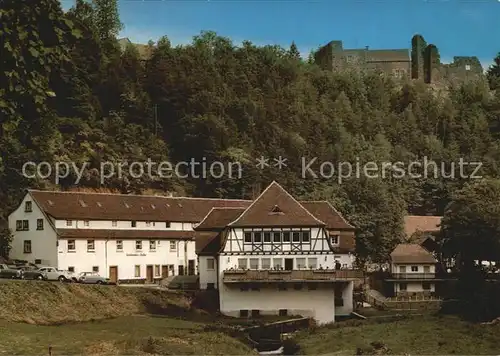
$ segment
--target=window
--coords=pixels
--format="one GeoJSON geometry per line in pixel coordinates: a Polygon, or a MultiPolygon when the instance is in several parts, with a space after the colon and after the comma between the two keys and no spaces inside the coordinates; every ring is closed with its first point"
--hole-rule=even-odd
{"type": "Polygon", "coordinates": [[[29,221],[27,220],[23,220],[23,229],[21,230],[25,231],[29,231],[29,221]]]}
{"type": "Polygon", "coordinates": [[[112,227],[116,227],[117,226],[117,222],[118,221],[114,220],[112,222],[112,227]]]}
{"type": "Polygon", "coordinates": [[[156,251],[156,241],[154,240],[150,240],[149,243],[149,250],[152,251],[156,251]]]}
{"type": "Polygon", "coordinates": [[[467,64],[466,66],[465,64],[465,70],[469,71],[471,68],[471,66],[467,64]]]}
{"type": "Polygon", "coordinates": [[[278,243],[282,242],[281,241],[281,233],[279,232],[274,232],[273,235],[273,242],[278,243]]]}
{"type": "Polygon", "coordinates": [[[270,243],[271,241],[271,233],[269,232],[264,232],[264,243],[270,243]]]}
{"type": "Polygon", "coordinates": [[[66,226],[72,226],[72,220],[66,220],[66,226]]]}
{"type": "Polygon", "coordinates": [[[75,272],[75,270],[74,266],[70,266],[69,268],[68,266],[68,271],[71,272],[75,272]]]}
{"type": "Polygon", "coordinates": [[[93,252],[95,249],[95,241],[93,240],[87,240],[87,251],[89,252],[93,252]]]}
{"type": "Polygon", "coordinates": [[[116,243],[116,250],[118,251],[122,251],[123,249],[123,241],[121,240],[117,240],[116,243]]]}
{"type": "Polygon", "coordinates": [[[250,258],[249,262],[250,268],[250,269],[254,270],[258,270],[259,268],[259,259],[257,258],[250,258]]]}
{"type": "Polygon", "coordinates": [[[30,201],[26,201],[25,204],[25,212],[32,212],[32,202],[30,201]]]}
{"type": "Polygon", "coordinates": [[[146,227],[150,227],[151,226],[151,222],[150,221],[146,221],[146,227]]]}
{"type": "Polygon", "coordinates": [[[170,228],[171,227],[171,223],[169,222],[165,222],[165,226],[166,228],[170,228]]]}
{"type": "Polygon", "coordinates": [[[207,261],[207,270],[214,270],[215,268],[215,260],[212,258],[208,258],[207,261]]]}
{"type": "Polygon", "coordinates": [[[16,231],[22,231],[23,227],[23,223],[22,220],[16,220],[16,231]]]}
{"type": "Polygon", "coordinates": [[[87,227],[89,226],[89,221],[87,220],[84,221],[84,226],[87,227]]]}
{"type": "Polygon", "coordinates": [[[155,276],[160,276],[160,265],[155,265],[154,269],[155,271],[155,276]]]}
{"type": "Polygon", "coordinates": [[[77,250],[76,249],[76,245],[75,240],[68,240],[67,243],[67,248],[68,252],[73,251],[77,250]]]}
{"type": "Polygon", "coordinates": [[[251,243],[252,241],[252,233],[250,232],[245,232],[244,235],[244,242],[247,243],[251,243]]]}
{"type": "Polygon", "coordinates": [[[277,269],[280,269],[282,266],[282,259],[280,258],[273,258],[273,267],[277,269]]]}
{"type": "Polygon", "coordinates": [[[283,242],[290,242],[290,232],[283,232],[283,242]]]}
{"type": "Polygon", "coordinates": [[[297,269],[301,269],[306,268],[306,259],[304,258],[297,258],[296,261],[296,265],[297,269]]]}
{"type": "Polygon", "coordinates": [[[32,253],[32,251],[31,240],[25,240],[24,243],[24,247],[23,249],[24,253],[32,253]]]}
{"type": "Polygon", "coordinates": [[[339,236],[337,235],[333,235],[335,236],[331,236],[331,244],[334,245],[338,245],[339,243],[339,236]]]}
{"type": "Polygon", "coordinates": [[[426,291],[432,290],[431,289],[431,284],[428,282],[423,282],[422,285],[422,289],[426,291]]]}
{"type": "Polygon", "coordinates": [[[240,310],[239,312],[239,316],[242,317],[248,317],[249,315],[248,310],[240,310]]]}
{"type": "Polygon", "coordinates": [[[424,266],[424,273],[430,273],[430,266],[424,266]]]}
{"type": "Polygon", "coordinates": [[[140,277],[141,274],[140,265],[135,265],[135,277],[140,277]]]}
{"type": "Polygon", "coordinates": [[[280,309],[279,312],[279,316],[287,316],[288,314],[288,313],[287,309],[280,309]]]}
{"type": "Polygon", "coordinates": [[[418,266],[411,266],[411,271],[414,272],[418,272],[418,266]]]}
{"type": "Polygon", "coordinates": [[[402,291],[406,291],[407,289],[407,283],[400,283],[399,286],[399,290],[402,291]]]}
{"type": "Polygon", "coordinates": [[[300,232],[293,232],[293,234],[292,241],[295,242],[300,242],[300,232]]]}
{"type": "Polygon", "coordinates": [[[137,226],[137,222],[135,221],[131,221],[131,227],[136,227],[137,226]]]}
{"type": "Polygon", "coordinates": [[[406,273],[406,266],[399,266],[399,273],[406,273]]]}
{"type": "Polygon", "coordinates": [[[262,241],[262,234],[259,232],[254,232],[254,243],[261,243],[262,241]]]}
{"type": "Polygon", "coordinates": [[[317,269],[317,267],[318,263],[317,258],[308,258],[308,264],[310,269],[317,269]]]}
{"type": "Polygon", "coordinates": [[[208,290],[212,290],[215,289],[215,283],[207,283],[207,288],[208,290]]]}
{"type": "Polygon", "coordinates": [[[35,259],[35,264],[38,265],[42,263],[42,260],[40,259],[35,259]]]}
{"type": "Polygon", "coordinates": [[[303,231],[302,234],[302,242],[310,242],[310,236],[309,231],[303,231]]]}
{"type": "Polygon", "coordinates": [[[266,269],[270,269],[271,267],[271,259],[269,258],[262,258],[261,261],[261,268],[265,270],[266,269]]]}
{"type": "Polygon", "coordinates": [[[251,313],[252,317],[259,317],[260,315],[260,310],[252,310],[251,313]]]}
{"type": "Polygon", "coordinates": [[[238,268],[241,269],[247,269],[247,259],[245,258],[239,258],[238,261],[238,268]]]}
{"type": "Polygon", "coordinates": [[[177,250],[176,242],[174,241],[170,241],[170,251],[173,252],[177,250]]]}
{"type": "Polygon", "coordinates": [[[142,241],[140,240],[136,240],[135,245],[136,250],[142,250],[142,241]]]}
{"type": "Polygon", "coordinates": [[[42,219],[37,219],[37,230],[43,230],[44,228],[44,220],[42,219]]]}
{"type": "Polygon", "coordinates": [[[98,273],[99,271],[99,266],[93,266],[92,268],[92,272],[98,273]]]}

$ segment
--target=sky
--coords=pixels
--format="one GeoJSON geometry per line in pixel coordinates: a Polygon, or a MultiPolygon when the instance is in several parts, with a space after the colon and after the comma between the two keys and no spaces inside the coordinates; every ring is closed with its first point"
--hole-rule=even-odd
{"type": "MultiPolygon", "coordinates": [[[[305,58],[313,50],[333,40],[342,40],[345,48],[397,49],[411,47],[411,37],[417,33],[423,35],[426,41],[437,46],[443,63],[450,62],[454,56],[477,56],[485,68],[489,66],[500,49],[500,0],[216,0],[118,0],[121,20],[125,26],[120,37],[128,37],[132,42],[146,43],[150,40],[156,41],[162,36],[167,36],[174,45],[191,43],[192,37],[204,30],[215,31],[218,35],[230,38],[237,45],[246,39],[257,45],[276,44],[288,48],[293,40],[305,58]]],[[[74,0],[61,0],[64,10],[74,5],[74,0]]]]}

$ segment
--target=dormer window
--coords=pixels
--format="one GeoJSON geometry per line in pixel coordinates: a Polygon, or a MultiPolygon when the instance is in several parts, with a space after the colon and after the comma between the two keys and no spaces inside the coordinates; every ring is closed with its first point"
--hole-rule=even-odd
{"type": "Polygon", "coordinates": [[[284,214],[282,210],[280,209],[278,205],[275,205],[272,209],[270,213],[270,215],[282,215],[284,214]]]}
{"type": "Polygon", "coordinates": [[[166,222],[165,225],[166,228],[170,228],[171,227],[171,223],[170,222],[166,222]]]}
{"type": "Polygon", "coordinates": [[[26,201],[25,204],[25,212],[32,212],[32,202],[30,201],[26,201]]]}
{"type": "Polygon", "coordinates": [[[131,221],[131,227],[136,227],[137,226],[137,222],[135,221],[131,221]]]}

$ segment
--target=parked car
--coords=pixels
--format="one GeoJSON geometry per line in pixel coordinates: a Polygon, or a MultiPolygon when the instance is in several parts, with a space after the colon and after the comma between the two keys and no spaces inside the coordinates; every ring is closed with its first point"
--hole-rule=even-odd
{"type": "Polygon", "coordinates": [[[23,271],[19,269],[11,268],[8,265],[4,264],[0,264],[0,278],[2,278],[21,279],[23,275],[23,271]]]}
{"type": "Polygon", "coordinates": [[[61,270],[59,270],[53,267],[40,267],[38,271],[45,273],[46,276],[46,280],[53,281],[68,282],[73,281],[73,276],[72,272],[61,270]]]}
{"type": "Polygon", "coordinates": [[[24,267],[20,268],[23,272],[23,279],[43,280],[47,280],[47,276],[46,272],[36,268],[24,267]]]}
{"type": "Polygon", "coordinates": [[[110,280],[111,279],[100,276],[98,273],[94,272],[82,272],[78,275],[77,280],[79,283],[90,284],[110,284],[110,280]]]}

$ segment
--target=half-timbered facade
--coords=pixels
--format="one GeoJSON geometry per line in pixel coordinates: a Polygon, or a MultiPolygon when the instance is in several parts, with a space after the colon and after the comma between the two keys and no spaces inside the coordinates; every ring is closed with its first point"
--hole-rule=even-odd
{"type": "Polygon", "coordinates": [[[204,236],[196,241],[200,267],[200,284],[202,289],[219,289],[220,311],[226,315],[243,317],[261,314],[299,315],[312,317],[323,323],[334,321],[335,316],[351,314],[352,308],[353,281],[361,276],[353,269],[354,229],[328,202],[299,202],[274,181],[248,208],[214,208],[195,229],[204,236]]]}
{"type": "Polygon", "coordinates": [[[174,275],[194,275],[198,273],[197,258],[195,251],[196,232],[192,228],[214,207],[248,207],[252,201],[215,199],[82,192],[62,192],[30,190],[26,194],[19,206],[9,217],[9,226],[14,235],[10,257],[14,259],[25,260],[36,264],[54,267],[75,272],[95,272],[114,281],[125,283],[143,283],[152,282],[174,275]]]}

